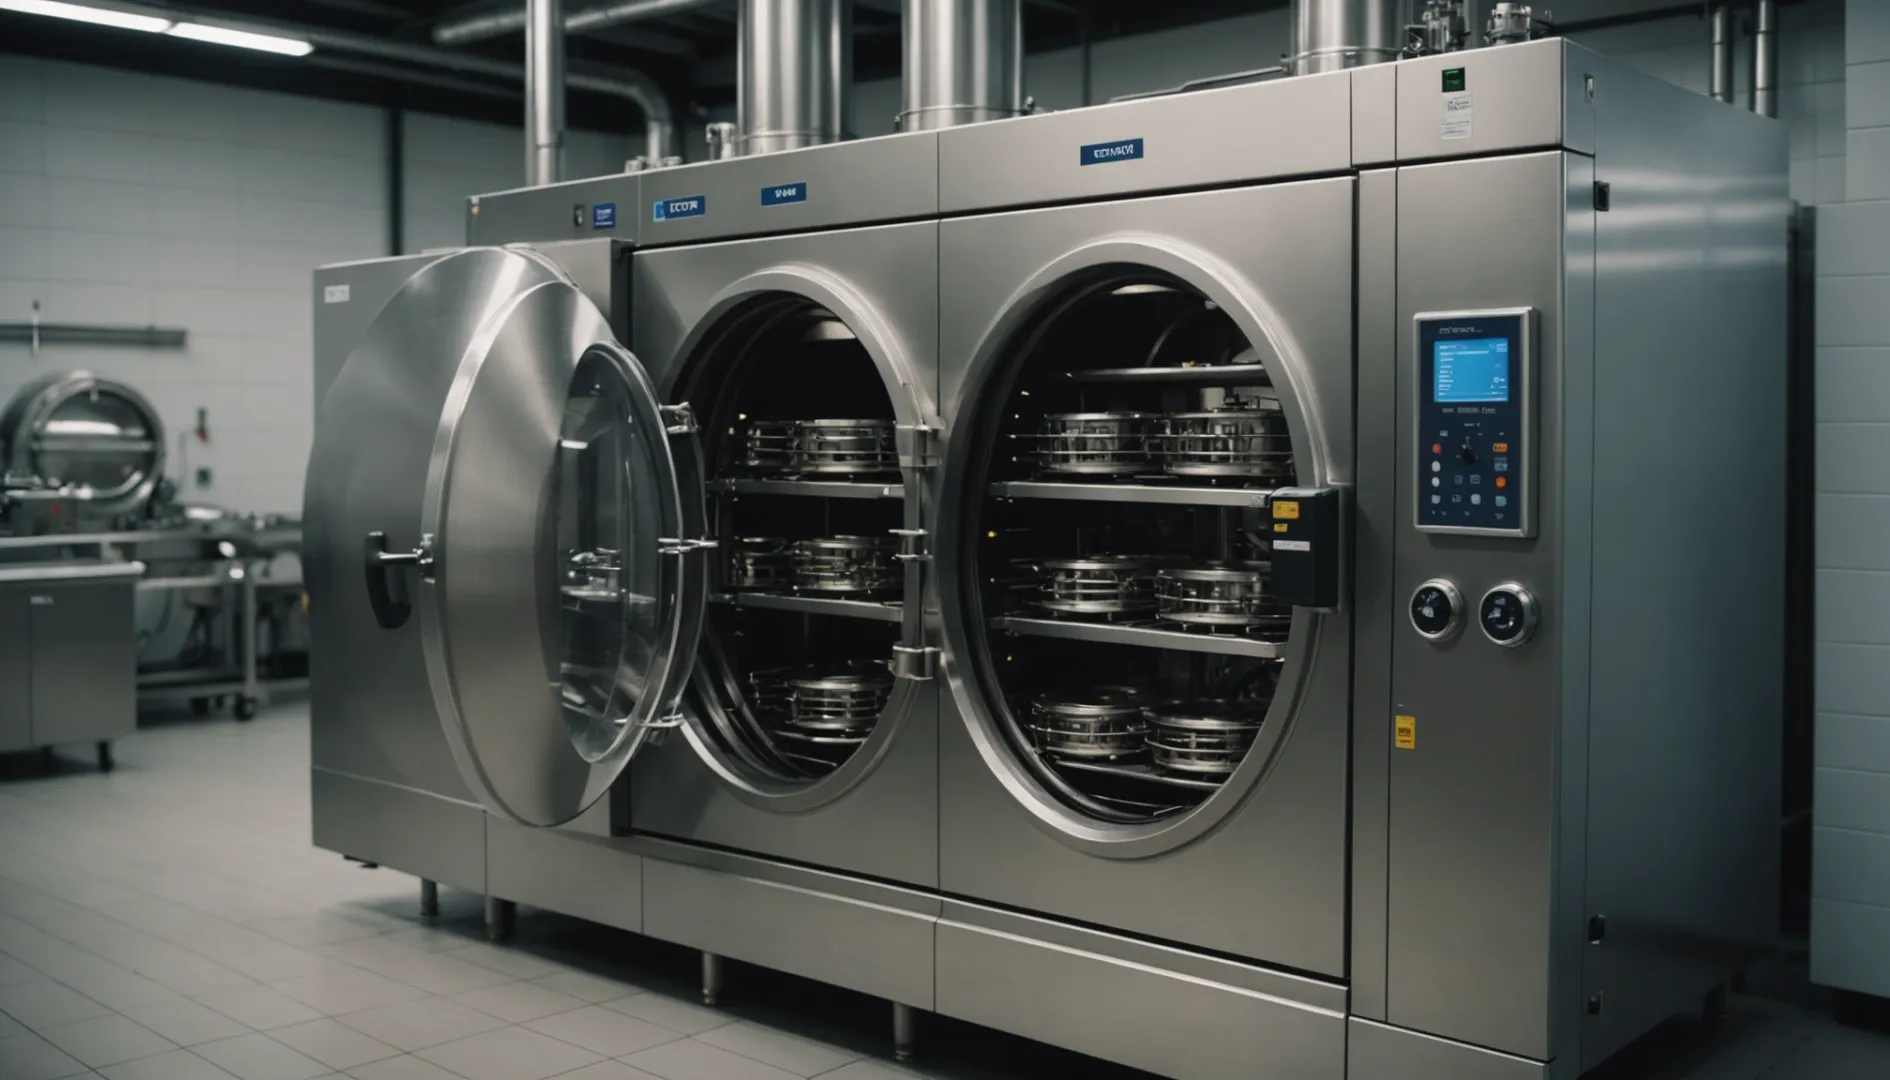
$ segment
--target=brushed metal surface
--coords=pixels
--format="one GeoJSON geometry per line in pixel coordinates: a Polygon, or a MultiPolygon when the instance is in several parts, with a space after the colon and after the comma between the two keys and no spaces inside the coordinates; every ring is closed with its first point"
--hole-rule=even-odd
{"type": "Polygon", "coordinates": [[[15,752],[34,748],[32,731],[30,591],[20,588],[0,588],[0,752],[15,752]]]}
{"type": "Polygon", "coordinates": [[[1351,74],[1338,72],[1295,78],[958,127],[938,133],[940,208],[949,213],[1081,200],[1237,182],[1339,172],[1351,167],[1351,74]],[[1099,144],[1117,144],[1142,139],[1143,157],[1086,165],[1081,150],[1099,144]],[[1206,137],[1203,132],[1238,132],[1238,137],[1206,137]]]}
{"type": "Polygon", "coordinates": [[[454,887],[481,893],[486,892],[486,813],[469,797],[458,799],[317,767],[311,772],[312,837],[316,847],[454,887]]]}
{"type": "Polygon", "coordinates": [[[1601,59],[1591,52],[1558,38],[1526,43],[1478,49],[1404,61],[1397,65],[1397,155],[1404,162],[1560,146],[1591,154],[1595,147],[1592,118],[1583,83],[1589,65],[1601,59]],[[1467,95],[1472,107],[1467,133],[1455,138],[1445,124],[1446,102],[1467,95]],[[1445,69],[1463,69],[1465,90],[1447,94],[1441,89],[1445,69]]]}
{"type": "Polygon", "coordinates": [[[38,745],[111,740],[135,732],[137,715],[137,682],[135,583],[131,578],[56,581],[7,588],[27,592],[31,643],[32,742],[38,745]]]}
{"type": "Polygon", "coordinates": [[[1108,827],[1062,806],[1013,761],[985,713],[985,688],[971,683],[975,627],[968,627],[965,556],[971,509],[989,492],[966,490],[972,452],[963,428],[983,406],[975,392],[1000,361],[1005,343],[1044,304],[1100,268],[1134,262],[1176,274],[1227,310],[1271,369],[1293,427],[1301,482],[1349,484],[1352,480],[1353,180],[1333,179],[945,221],[941,226],[944,275],[941,350],[947,441],[938,556],[948,695],[941,712],[941,886],[948,893],[1323,974],[1345,971],[1347,764],[1351,636],[1350,613],[1295,615],[1296,656],[1289,661],[1272,714],[1273,753],[1255,753],[1203,809],[1170,822],[1108,827]]]}
{"type": "Polygon", "coordinates": [[[903,106],[896,123],[902,131],[931,130],[1016,116],[1022,111],[1023,38],[1021,0],[907,0],[902,28],[904,53],[903,106]]]}
{"type": "Polygon", "coordinates": [[[584,833],[576,827],[548,829],[519,824],[496,816],[489,819],[485,837],[486,890],[493,896],[634,932],[642,932],[642,857],[629,850],[627,841],[584,833]]]}
{"type": "MultiPolygon", "coordinates": [[[[901,680],[872,740],[845,765],[814,785],[773,783],[717,759],[693,726],[642,756],[630,772],[630,820],[632,829],[919,885],[937,884],[937,684],[901,680]]],[[[769,297],[796,296],[833,312],[856,333],[888,391],[896,420],[901,426],[934,425],[938,337],[937,224],[927,222],[788,237],[752,239],[638,253],[634,261],[635,319],[633,345],[671,396],[700,376],[713,382],[719,375],[692,370],[690,362],[732,313],[769,297]]],[[[931,527],[934,495],[928,482],[909,485],[905,494],[907,527],[931,527]]],[[[901,613],[911,635],[923,635],[920,603],[901,613]]],[[[750,165],[793,157],[785,154],[733,163],[750,165]]],[[[698,702],[685,711],[699,724],[698,702]]]]}
{"type": "Polygon", "coordinates": [[[1406,5],[1396,0],[1295,0],[1292,6],[1294,33],[1289,64],[1294,72],[1302,75],[1384,63],[1398,59],[1403,43],[1403,21],[1406,5]]]}
{"type": "Polygon", "coordinates": [[[739,154],[758,155],[833,142],[847,137],[852,75],[851,0],[741,0],[737,22],[737,99],[739,154]]]}
{"type": "Polygon", "coordinates": [[[1402,168],[1398,176],[1397,486],[1400,507],[1414,500],[1416,359],[1410,320],[1421,311],[1530,306],[1540,311],[1539,530],[1536,540],[1502,540],[1419,533],[1407,519],[1396,523],[1393,597],[1408,597],[1425,580],[1442,576],[1476,597],[1501,580],[1521,582],[1538,597],[1547,616],[1530,647],[1505,651],[1470,633],[1440,646],[1395,623],[1392,640],[1392,711],[1416,717],[1416,748],[1392,751],[1389,771],[1387,1022],[1540,1060],[1569,1049],[1577,1017],[1552,1014],[1550,995],[1578,975],[1555,964],[1557,873],[1580,853],[1557,851],[1558,800],[1565,784],[1582,782],[1557,770],[1562,717],[1556,693],[1566,672],[1563,616],[1572,600],[1563,587],[1558,559],[1566,522],[1563,389],[1568,364],[1588,362],[1565,354],[1563,247],[1567,218],[1564,153],[1548,153],[1402,168]]]}
{"type": "Polygon", "coordinates": [[[1346,1076],[1344,994],[1342,988],[1216,960],[1188,957],[1174,950],[951,901],[938,924],[937,1012],[1183,1080],[1341,1080],[1346,1076]]]}
{"type": "Polygon", "coordinates": [[[701,865],[671,859],[692,855],[679,845],[667,845],[668,858],[650,854],[644,858],[644,934],[664,940],[925,1009],[934,1009],[934,936],[939,900],[926,894],[719,852],[701,865]]]}
{"type": "Polygon", "coordinates": [[[1351,77],[1351,133],[1353,166],[1359,168],[1392,163],[1397,158],[1397,68],[1391,65],[1374,64],[1353,70],[1351,77]]]}
{"type": "Polygon", "coordinates": [[[824,145],[758,156],[698,163],[643,173],[639,212],[640,243],[653,246],[804,230],[859,226],[933,216],[938,212],[939,154],[938,134],[921,132],[824,145]],[[698,197],[707,199],[705,214],[653,221],[653,208],[660,201],[698,197]],[[763,191],[796,184],[805,186],[802,200],[763,205],[763,191]]]}
{"type": "Polygon", "coordinates": [[[1347,1022],[1348,1076],[1351,1080],[1556,1080],[1574,1075],[1563,1063],[1548,1063],[1519,1057],[1374,1022],[1355,1016],[1347,1022]]]}
{"type": "Polygon", "coordinates": [[[314,368],[313,400],[316,414],[355,345],[390,296],[419,268],[441,257],[437,253],[357,261],[319,267],[313,274],[311,302],[313,312],[314,368]],[[331,294],[331,285],[342,290],[331,294]]]}
{"type": "Polygon", "coordinates": [[[635,243],[639,238],[639,228],[650,212],[642,203],[641,184],[644,173],[621,173],[470,196],[465,206],[467,244],[486,245],[606,238],[635,243]],[[602,204],[615,208],[607,225],[600,225],[595,209],[602,204]]]}

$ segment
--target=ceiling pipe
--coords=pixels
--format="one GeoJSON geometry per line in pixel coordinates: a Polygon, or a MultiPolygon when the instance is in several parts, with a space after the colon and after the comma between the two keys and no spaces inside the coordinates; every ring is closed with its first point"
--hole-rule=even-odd
{"type": "Polygon", "coordinates": [[[1024,110],[1022,86],[1023,39],[1020,0],[905,0],[903,14],[904,56],[903,108],[896,121],[899,130],[931,130],[1021,115],[1024,110]]]}
{"type": "Polygon", "coordinates": [[[1293,50],[1286,64],[1296,75],[1338,70],[1396,60],[1401,54],[1404,25],[1401,0],[1293,0],[1293,50]]]}
{"type": "Polygon", "coordinates": [[[1730,103],[1734,95],[1734,35],[1731,5],[1722,1],[1713,5],[1709,13],[1711,55],[1709,89],[1710,96],[1719,101],[1730,103]]]}
{"type": "Polygon", "coordinates": [[[1756,5],[1751,88],[1751,110],[1763,116],[1776,118],[1778,111],[1778,71],[1779,65],[1777,0],[1758,0],[1756,5]]]}
{"type": "Polygon", "coordinates": [[[543,186],[557,183],[564,178],[565,102],[565,34],[561,0],[528,0],[525,36],[525,109],[526,173],[528,186],[543,186]]]}
{"type": "MultiPolygon", "coordinates": [[[[565,17],[565,31],[574,34],[589,33],[640,20],[681,13],[715,4],[719,0],[622,0],[622,2],[586,7],[565,17]]],[[[526,26],[526,9],[523,5],[515,8],[440,22],[433,29],[431,35],[435,43],[451,46],[463,45],[518,32],[526,26]]]]}
{"type": "Polygon", "coordinates": [[[740,154],[763,154],[839,141],[848,130],[851,79],[851,0],[741,0],[738,31],[737,100],[740,154]]]}

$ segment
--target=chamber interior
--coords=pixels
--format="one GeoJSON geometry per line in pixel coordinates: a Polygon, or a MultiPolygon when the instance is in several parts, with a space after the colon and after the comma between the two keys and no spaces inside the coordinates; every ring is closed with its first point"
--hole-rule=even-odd
{"type": "Polygon", "coordinates": [[[1187,813],[1221,789],[1260,738],[1289,644],[1290,611],[1271,602],[1268,491],[1296,482],[1291,441],[1269,374],[1232,318],[1184,282],[1160,273],[1121,267],[1071,290],[1019,333],[991,384],[992,406],[975,438],[986,449],[969,528],[988,686],[987,703],[1018,762],[1073,810],[1105,821],[1146,821],[1187,813]]]}
{"type": "Polygon", "coordinates": [[[703,731],[726,764],[765,788],[813,784],[851,759],[874,735],[894,688],[889,662],[901,634],[905,578],[893,534],[905,521],[893,405],[878,368],[855,334],[838,316],[803,298],[781,295],[751,303],[728,317],[695,358],[683,392],[702,415],[708,453],[711,526],[720,545],[710,614],[693,694],[703,731]]]}

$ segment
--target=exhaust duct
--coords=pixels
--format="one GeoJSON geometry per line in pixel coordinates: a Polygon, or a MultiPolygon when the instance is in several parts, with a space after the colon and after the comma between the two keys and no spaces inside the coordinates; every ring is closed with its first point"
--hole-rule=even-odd
{"type": "Polygon", "coordinates": [[[1287,63],[1293,74],[1313,74],[1397,60],[1400,56],[1404,27],[1400,0],[1293,0],[1293,52],[1287,63]]]}
{"type": "Polygon", "coordinates": [[[838,141],[846,136],[851,84],[851,0],[741,0],[739,19],[737,94],[740,154],[749,155],[769,153],[838,141]]]}
{"type": "Polygon", "coordinates": [[[1778,110],[1778,21],[1777,0],[1758,0],[1755,10],[1751,90],[1751,111],[1767,117],[1776,118],[1778,110]]]}
{"type": "Polygon", "coordinates": [[[565,128],[565,34],[561,0],[528,0],[525,32],[526,88],[525,98],[526,175],[529,186],[551,185],[563,179],[565,128]]]}
{"type": "Polygon", "coordinates": [[[935,130],[1022,114],[1022,33],[1020,0],[904,0],[904,99],[897,123],[900,130],[935,130]]]}

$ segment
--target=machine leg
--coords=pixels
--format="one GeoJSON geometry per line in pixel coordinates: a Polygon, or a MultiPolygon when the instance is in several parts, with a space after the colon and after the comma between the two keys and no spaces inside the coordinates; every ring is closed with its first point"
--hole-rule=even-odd
{"type": "Polygon", "coordinates": [[[912,1058],[915,1050],[916,1022],[917,1011],[911,1006],[895,1002],[892,1004],[894,1053],[896,1061],[906,1061],[912,1058]]]}
{"type": "Polygon", "coordinates": [[[423,920],[430,922],[436,919],[440,914],[437,882],[426,879],[420,879],[420,914],[423,920]]]}
{"type": "Polygon", "coordinates": [[[724,969],[723,958],[719,955],[704,951],[701,956],[702,999],[705,1006],[715,1006],[719,1003],[724,981],[724,969]]]}
{"type": "Polygon", "coordinates": [[[111,742],[101,741],[96,744],[97,756],[97,766],[100,772],[110,772],[114,769],[115,763],[111,742]]]}
{"type": "Polygon", "coordinates": [[[516,919],[516,903],[487,895],[485,902],[485,919],[488,940],[495,943],[506,941],[511,937],[516,919]]]}

